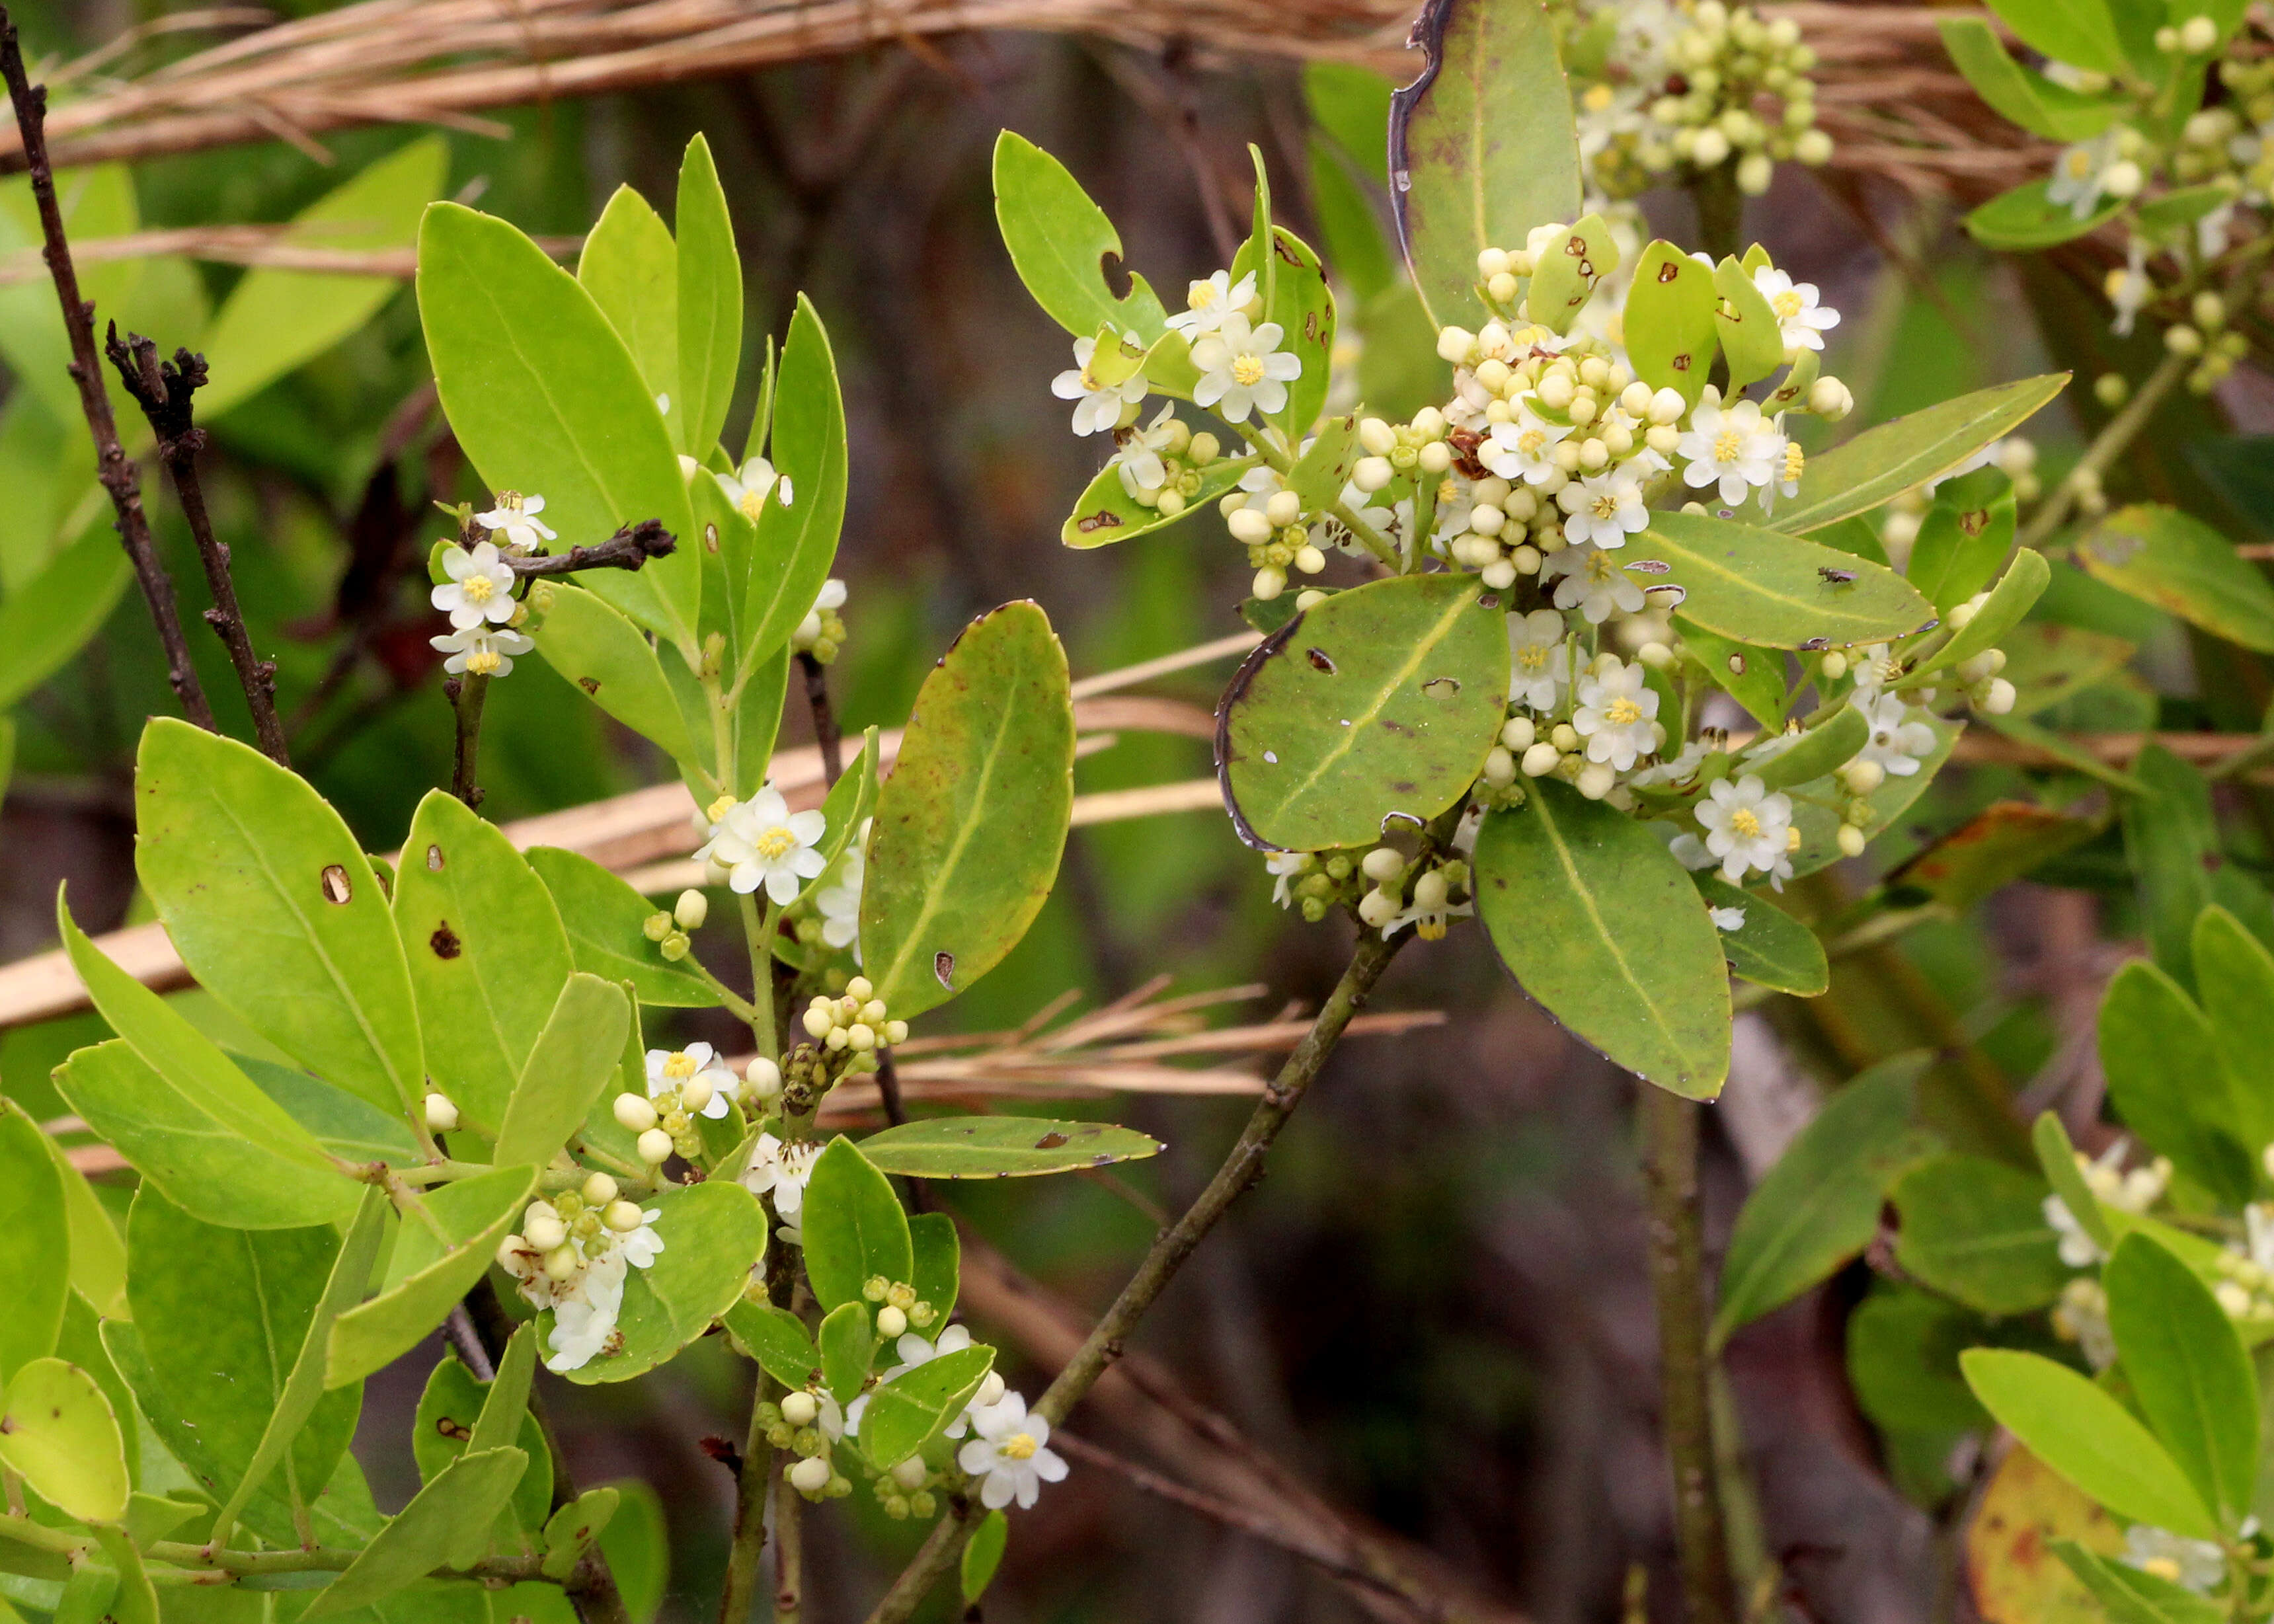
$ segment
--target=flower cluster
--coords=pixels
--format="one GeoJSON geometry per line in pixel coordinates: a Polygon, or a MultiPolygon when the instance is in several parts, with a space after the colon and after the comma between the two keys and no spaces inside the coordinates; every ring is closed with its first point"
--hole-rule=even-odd
{"type": "Polygon", "coordinates": [[[830,1055],[846,1054],[856,1060],[867,1056],[870,1063],[857,1069],[872,1069],[875,1049],[906,1041],[907,1022],[891,1018],[885,1004],[876,996],[872,983],[865,977],[853,977],[841,996],[815,996],[802,1018],[802,1025],[809,1035],[830,1055]]]}
{"type": "Polygon", "coordinates": [[[481,538],[444,546],[439,558],[447,579],[431,588],[432,607],[449,617],[452,631],[429,638],[431,646],[446,655],[445,670],[450,674],[499,678],[511,673],[515,658],[531,652],[535,644],[523,629],[529,621],[529,605],[515,593],[516,575],[508,560],[543,551],[542,544],[558,538],[538,516],[546,507],[544,497],[508,491],[498,493],[495,508],[471,517],[471,525],[488,533],[481,538]]]}
{"type": "Polygon", "coordinates": [[[810,655],[824,666],[833,663],[847,636],[846,626],[837,612],[846,603],[847,595],[845,582],[832,577],[825,581],[812,609],[793,631],[790,643],[794,651],[810,655]]]}
{"type": "Polygon", "coordinates": [[[666,1248],[653,1227],[661,1212],[622,1198],[617,1182],[606,1172],[592,1172],[578,1186],[530,1203],[518,1232],[505,1237],[496,1255],[499,1265],[516,1280],[523,1300],[555,1314],[546,1365],[557,1372],[573,1370],[613,1350],[619,1341],[616,1329],[628,1266],[645,1269],[666,1248]]]}
{"type": "Polygon", "coordinates": [[[659,1165],[676,1154],[691,1161],[702,1154],[702,1139],[694,1120],[698,1116],[714,1120],[727,1116],[742,1092],[743,1080],[735,1077],[708,1043],[696,1042],[681,1050],[650,1049],[646,1054],[646,1094],[622,1092],[615,1099],[612,1113],[620,1125],[638,1135],[637,1148],[643,1161],[659,1165]]]}

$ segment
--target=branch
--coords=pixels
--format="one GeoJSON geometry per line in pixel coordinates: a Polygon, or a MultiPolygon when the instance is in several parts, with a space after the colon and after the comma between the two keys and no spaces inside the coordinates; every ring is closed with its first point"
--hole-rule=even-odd
{"type": "Polygon", "coordinates": [[[503,558],[519,578],[560,575],[593,568],[640,569],[651,559],[666,556],[675,551],[676,538],[662,527],[659,520],[647,519],[619,530],[608,541],[591,546],[574,546],[566,553],[503,558]]]}
{"type": "Polygon", "coordinates": [[[834,717],[827,688],[826,668],[810,650],[801,650],[796,656],[803,678],[813,723],[815,738],[823,767],[825,784],[832,788],[842,772],[842,733],[834,717]]]}
{"type": "Polygon", "coordinates": [[[189,721],[209,731],[218,731],[197,674],[181,627],[172,583],[158,557],[141,502],[139,470],[122,447],[97,359],[90,304],[81,298],[45,145],[46,91],[29,84],[13,19],[0,6],[0,74],[6,81],[41,223],[48,265],[58,297],[73,358],[69,366],[98,455],[97,473],[114,507],[116,528],[131,560],[166,653],[169,681],[189,721]]]}
{"type": "Polygon", "coordinates": [[[154,434],[159,456],[171,472],[215,603],[204,616],[224,645],[245,695],[260,749],[279,765],[290,766],[285,735],[275,703],[275,664],[260,660],[252,650],[232,581],[230,549],[215,537],[202,492],[195,459],[206,442],[205,432],[194,425],[192,396],[209,376],[204,357],[177,348],[173,362],[160,363],[153,341],[131,332],[122,343],[115,322],[109,326],[105,351],[129,394],[139,405],[154,434]]]}
{"type": "Polygon", "coordinates": [[[456,723],[452,792],[471,810],[478,808],[484,795],[476,780],[479,729],[490,677],[470,673],[463,677],[445,678],[444,691],[453,707],[456,723]]]}

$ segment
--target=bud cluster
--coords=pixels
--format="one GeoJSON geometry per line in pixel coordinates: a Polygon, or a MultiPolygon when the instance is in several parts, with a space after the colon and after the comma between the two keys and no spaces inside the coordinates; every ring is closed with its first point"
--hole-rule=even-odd
{"type": "Polygon", "coordinates": [[[636,1233],[655,1216],[621,1195],[617,1181],[606,1172],[592,1172],[578,1188],[561,1191],[529,1203],[518,1232],[505,1237],[497,1253],[501,1266],[526,1281],[540,1274],[554,1294],[568,1290],[592,1264],[617,1249],[624,1237],[636,1233]]]}
{"type": "Polygon", "coordinates": [[[874,985],[864,976],[852,977],[841,996],[815,995],[800,1022],[826,1057],[842,1057],[844,1071],[873,1071],[877,1064],[875,1050],[906,1040],[907,1030],[906,1022],[890,1018],[885,1004],[875,996],[874,985]]]}
{"type": "Polygon", "coordinates": [[[783,1479],[809,1502],[840,1498],[851,1493],[852,1483],[833,1467],[832,1446],[845,1433],[841,1407],[826,1391],[815,1387],[787,1392],[778,1401],[759,1404],[756,1417],[771,1447],[799,1457],[783,1469],[783,1479]]]}

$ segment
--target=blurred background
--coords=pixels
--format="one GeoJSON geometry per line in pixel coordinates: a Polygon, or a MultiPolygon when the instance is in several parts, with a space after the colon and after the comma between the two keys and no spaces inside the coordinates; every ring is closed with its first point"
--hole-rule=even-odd
{"type": "MultiPolygon", "coordinates": [[[[1069,1429],[1103,1450],[1015,1522],[991,1621],[1667,1617],[1672,1544],[1629,1080],[1572,1041],[1518,992],[1472,929],[1402,954],[1374,1007],[1445,1012],[1445,1025],[1346,1044],[1254,1192],[1197,1256],[1139,1339],[1150,1366],[1102,1390],[1069,1429]],[[1427,1579],[1426,1605],[1281,1548],[1352,1533],[1427,1579]],[[1219,1514],[1140,1482],[1114,1460],[1196,1490],[1219,1514]],[[1279,1529],[1278,1544],[1219,1515],[1226,1503],[1279,1529]]],[[[1164,289],[1226,262],[1259,146],[1284,221],[1313,234],[1303,55],[1373,64],[1402,79],[1398,8],[1254,4],[1159,26],[1069,8],[1068,29],[940,30],[842,49],[798,60],[452,116],[442,191],[572,245],[620,183],[666,208],[685,140],[707,135],[736,213],[754,351],[805,289],[829,322],[847,391],[855,463],[842,556],[849,642],[830,676],[847,728],[901,721],[919,681],[964,619],[1014,596],[1043,603],[1082,676],[1239,631],[1246,561],[1212,521],[1088,553],[1061,548],[1057,527],[1102,458],[1048,392],[1067,345],[1012,274],[993,222],[987,157],[1006,124],[1061,156],[1121,228],[1130,263],[1164,289]]],[[[425,552],[445,527],[429,503],[478,495],[437,420],[408,282],[375,279],[368,320],[211,419],[204,475],[260,652],[275,659],[296,761],[376,851],[395,845],[418,798],[448,776],[451,731],[425,605],[425,552]]],[[[1830,997],[1770,1002],[1740,1019],[1730,1090],[1708,1122],[1709,1242],[1831,1082],[1900,1046],[1940,1049],[1932,1107],[1953,1134],[1997,1141],[2000,1101],[2090,1065],[2090,1012],[2132,929],[2110,831],[1966,914],[1841,961],[1830,997]]],[[[1864,1264],[1735,1341],[1728,1393],[1761,1492],[1745,1509],[1800,1618],[1886,1621],[1947,1615],[1939,1470],[1874,1432],[1842,1379],[1843,1326],[1869,1279],[1864,1264]]],[[[1012,1027],[1066,992],[1094,1006],[1168,975],[1174,995],[1255,983],[1216,1018],[1261,1019],[1324,994],[1348,951],[1343,925],[1307,928],[1270,906],[1270,880],[1216,813],[1200,810],[1080,831],[1050,906],[1016,955],[954,1007],[971,1029],[1012,1027]]],[[[1939,201],[1852,171],[1818,177],[1789,165],[1748,227],[1845,315],[1827,358],[1870,420],[2074,358],[2045,353],[2037,315],[2075,292],[2052,269],[2034,287],[1965,244],[1939,201]]],[[[79,653],[24,695],[0,834],[0,961],[50,948],[57,883],[91,930],[133,921],[130,771],[141,718],[174,709],[142,604],[126,592],[79,653]]],[[[1135,1094],[1071,1106],[1149,1129],[1171,1148],[1120,1177],[934,1191],[1004,1260],[966,1303],[1031,1394],[1171,1211],[1197,1192],[1247,1110],[1246,1101],[1135,1094]]],[[[654,1377],[556,1404],[580,1483],[639,1477],[659,1497],[672,1556],[663,1619],[701,1618],[724,1559],[733,1485],[701,1440],[742,1432],[748,1373],[714,1339],[654,1377]]],[[[433,127],[414,123],[306,131],[282,113],[269,138],[132,158],[123,234],[280,222],[433,127]]],[[[11,590],[43,565],[87,467],[26,371],[46,286],[19,178],[8,184],[0,277],[0,523],[11,590]]],[[[531,658],[491,696],[481,777],[499,820],[592,801],[668,776],[661,760],[531,658]]],[[[2117,699],[2168,724],[2257,725],[2252,700],[2202,682],[2176,624],[2063,567],[2042,615],[2139,643],[2146,673],[2117,699]]],[[[97,96],[251,20],[212,11],[169,34],[155,4],[13,7],[33,57],[51,70],[111,44],[68,88],[97,96]]],[[[858,1493],[812,1523],[810,1617],[859,1619],[915,1542],[858,1493]]],[[[210,259],[154,257],[105,266],[104,309],[170,346],[253,271],[210,259]]],[[[412,1492],[411,1417],[436,1345],[373,1382],[356,1447],[385,1508],[412,1492]]],[[[36,1116],[61,1115],[47,1071],[99,1028],[84,1015],[16,1028],[0,1038],[0,1080],[36,1116]]],[[[1205,774],[1204,741],[1133,733],[1081,764],[1085,792],[1205,774]]],[[[2014,770],[1980,763],[1945,774],[1886,853],[1891,861],[2014,787],[2014,770]]],[[[152,492],[153,517],[191,613],[207,600],[171,494],[152,492]]],[[[246,733],[218,643],[192,626],[192,646],[227,728],[246,733]]],[[[1828,917],[1870,877],[1837,870],[1803,887],[1796,906],[1828,917]]],[[[1146,688],[1209,707],[1227,668],[1204,666],[1146,688]]],[[[2049,471],[2078,444],[2059,406],[2030,428],[2049,471]]],[[[2247,372],[2226,402],[2244,428],[2255,414],[2247,372]]],[[[1653,222],[1678,238],[1691,229],[1679,199],[1653,222]]],[[[784,743],[809,736],[794,704],[784,743]]]]}

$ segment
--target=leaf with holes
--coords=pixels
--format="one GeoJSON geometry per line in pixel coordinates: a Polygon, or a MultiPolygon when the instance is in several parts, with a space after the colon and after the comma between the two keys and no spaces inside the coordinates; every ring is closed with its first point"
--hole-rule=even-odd
{"type": "Polygon", "coordinates": [[[985,1116],[930,1119],[888,1128],[861,1141],[861,1152],[883,1172],[915,1177],[988,1178],[1048,1174],[1150,1157],[1163,1147],[1146,1134],[1104,1124],[985,1116]]]}
{"type": "Polygon", "coordinates": [[[1312,850],[1372,843],[1392,818],[1419,825],[1445,811],[1474,780],[1504,721],[1510,665],[1507,623],[1499,598],[1465,575],[1399,576],[1337,594],[1289,621],[1242,664],[1219,707],[1216,752],[1219,780],[1242,838],[1261,850],[1312,850]]]}
{"type": "Polygon", "coordinates": [[[1712,272],[1670,243],[1652,241],[1638,261],[1625,312],[1624,335],[1636,376],[1653,387],[1673,387],[1694,406],[1707,379],[1718,342],[1715,321],[1715,292],[1712,272]]]}
{"type": "Polygon", "coordinates": [[[1134,332],[1148,344],[1165,330],[1166,312],[1143,278],[1132,272],[1130,293],[1116,297],[1109,284],[1108,259],[1118,266],[1123,245],[1111,222],[1058,159],[1007,129],[998,138],[993,156],[993,186],[998,222],[1015,269],[1039,306],[1076,337],[1091,337],[1103,323],[1134,332]]]}
{"type": "Polygon", "coordinates": [[[1660,560],[1669,567],[1664,579],[1685,590],[1679,611],[1688,620],[1741,643],[1788,650],[1824,643],[1841,648],[1880,642],[1916,631],[1933,618],[1933,609],[1913,586],[1888,569],[1796,536],[1754,525],[1678,512],[1653,512],[1648,531],[1633,538],[1627,550],[1638,560],[1660,560]]]}
{"type": "Polygon", "coordinates": [[[1176,512],[1165,513],[1160,506],[1140,503],[1124,485],[1118,462],[1111,462],[1090,481],[1060,529],[1062,545],[1077,549],[1092,549],[1163,529],[1201,510],[1210,508],[1238,487],[1240,477],[1254,464],[1253,459],[1225,456],[1198,470],[1199,485],[1189,499],[1179,496],[1176,512]]]}

